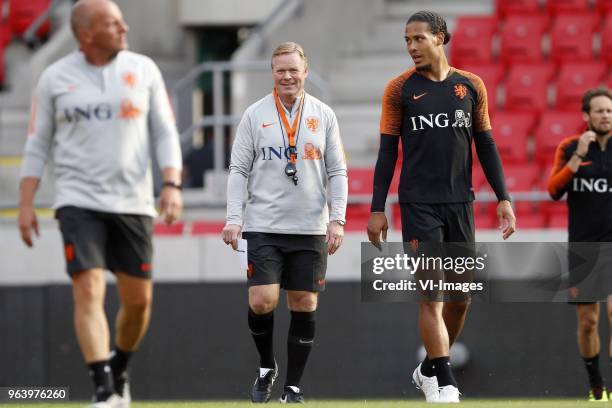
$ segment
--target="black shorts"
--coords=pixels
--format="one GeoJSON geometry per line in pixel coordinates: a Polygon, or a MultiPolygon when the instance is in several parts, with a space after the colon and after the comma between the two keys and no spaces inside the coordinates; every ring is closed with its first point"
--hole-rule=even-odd
{"type": "Polygon", "coordinates": [[[400,203],[403,242],[475,242],[475,237],[473,207],[472,202],[429,204],[421,203],[400,203]]]}
{"type": "Polygon", "coordinates": [[[569,279],[568,302],[572,304],[591,304],[607,300],[608,296],[612,293],[612,248],[609,243],[605,243],[600,246],[596,244],[580,242],[568,242],[568,257],[569,279]]]}
{"type": "MultiPolygon", "coordinates": [[[[402,238],[406,245],[405,250],[409,252],[420,248],[419,254],[423,252],[425,256],[445,259],[449,257],[454,258],[475,257],[475,246],[470,244],[475,242],[473,207],[472,202],[456,203],[427,204],[423,203],[400,203],[402,226],[402,238]],[[466,242],[468,245],[460,245],[466,242]]],[[[420,301],[465,301],[471,298],[470,291],[465,290],[475,281],[474,270],[468,270],[461,273],[451,270],[430,269],[417,271],[415,276],[419,284],[418,296],[420,301]],[[422,290],[421,282],[425,284],[426,282],[442,284],[454,289],[443,289],[438,286],[432,289],[422,290]]]]}
{"type": "Polygon", "coordinates": [[[311,235],[281,234],[254,232],[243,232],[242,237],[247,240],[247,257],[248,261],[247,282],[249,287],[257,285],[274,284],[280,283],[281,287],[287,290],[294,290],[314,292],[325,291],[325,278],[327,263],[327,246],[324,235],[311,235]]]}
{"type": "Polygon", "coordinates": [[[149,216],[100,212],[71,206],[66,206],[58,209],[55,216],[58,220],[63,239],[68,274],[72,276],[87,269],[98,268],[108,269],[113,272],[123,272],[133,276],[151,279],[153,218],[149,216]]]}

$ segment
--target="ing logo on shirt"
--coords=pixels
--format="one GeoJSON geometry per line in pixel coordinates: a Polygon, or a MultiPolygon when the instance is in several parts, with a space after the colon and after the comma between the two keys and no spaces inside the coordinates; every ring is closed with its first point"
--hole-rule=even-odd
{"type": "MultiPolygon", "coordinates": [[[[262,157],[261,155],[263,161],[267,161],[276,159],[284,161],[286,160],[290,160],[290,149],[287,147],[280,146],[277,148],[269,146],[261,147],[262,157]]],[[[322,154],[319,147],[316,146],[312,143],[309,142],[304,144],[304,152],[300,159],[305,160],[322,160],[322,154]]]]}
{"type": "Polygon", "coordinates": [[[467,89],[465,85],[461,84],[457,84],[455,85],[454,86],[454,94],[461,100],[463,100],[467,94],[467,89]]]}

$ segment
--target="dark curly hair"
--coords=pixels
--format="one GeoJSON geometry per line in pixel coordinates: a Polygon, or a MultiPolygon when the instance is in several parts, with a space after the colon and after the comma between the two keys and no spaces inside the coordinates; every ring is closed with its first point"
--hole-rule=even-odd
{"type": "Polygon", "coordinates": [[[589,114],[591,108],[590,105],[592,99],[599,96],[605,96],[612,100],[612,94],[608,88],[602,87],[598,87],[600,88],[590,89],[584,93],[582,100],[582,112],[589,114]]]}
{"type": "Polygon", "coordinates": [[[406,24],[417,21],[418,22],[425,22],[429,24],[430,31],[434,34],[443,33],[444,35],[444,40],[443,44],[447,44],[451,40],[451,35],[448,31],[446,21],[437,13],[430,11],[420,11],[413,14],[408,20],[406,24]]]}

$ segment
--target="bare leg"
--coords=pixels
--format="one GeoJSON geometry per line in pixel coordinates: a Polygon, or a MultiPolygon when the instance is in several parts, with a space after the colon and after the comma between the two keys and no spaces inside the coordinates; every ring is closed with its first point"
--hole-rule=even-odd
{"type": "Polygon", "coordinates": [[[470,303],[467,299],[466,301],[450,302],[445,302],[443,307],[442,314],[444,322],[448,332],[449,340],[449,345],[452,346],[462,330],[465,322],[465,320],[470,303]]]}
{"type": "Polygon", "coordinates": [[[74,305],[74,321],[75,329],[80,348],[86,362],[89,363],[101,361],[108,359],[110,338],[108,324],[104,309],[104,303],[106,284],[104,276],[104,271],[101,269],[89,269],[73,275],[72,281],[74,305]]]}
{"type": "Polygon", "coordinates": [[[138,347],[147,330],[149,324],[151,312],[153,285],[151,280],[132,276],[121,272],[116,273],[117,281],[117,288],[121,305],[117,315],[115,324],[116,330],[115,342],[118,348],[124,351],[135,351],[138,347]]]}

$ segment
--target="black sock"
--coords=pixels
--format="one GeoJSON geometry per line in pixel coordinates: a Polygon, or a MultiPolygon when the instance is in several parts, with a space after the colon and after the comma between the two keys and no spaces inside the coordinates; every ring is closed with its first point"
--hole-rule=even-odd
{"type": "Polygon", "coordinates": [[[435,371],[432,365],[431,360],[428,359],[427,354],[421,364],[421,374],[428,377],[431,377],[435,376],[435,371]]]}
{"type": "Polygon", "coordinates": [[[593,357],[589,358],[583,358],[588,375],[589,379],[589,383],[591,388],[603,386],[603,380],[600,372],[599,365],[599,353],[593,357]]]}
{"type": "Polygon", "coordinates": [[[132,352],[120,350],[116,345],[114,349],[111,353],[111,357],[109,361],[109,364],[113,372],[113,375],[116,377],[120,375],[126,371],[128,363],[132,354],[132,352]]]}
{"type": "Polygon", "coordinates": [[[254,313],[249,307],[248,318],[248,325],[260,357],[260,366],[264,368],[274,368],[275,364],[273,348],[274,311],[268,313],[259,315],[254,313]]]}
{"type": "Polygon", "coordinates": [[[90,375],[94,383],[96,401],[104,401],[113,393],[114,389],[111,369],[108,363],[108,360],[104,360],[91,363],[88,364],[90,375]]]}
{"type": "Polygon", "coordinates": [[[457,383],[455,379],[451,369],[450,359],[449,355],[444,357],[441,357],[430,360],[435,371],[435,374],[437,378],[438,384],[441,387],[445,386],[450,385],[457,387],[457,383]]]}
{"type": "Polygon", "coordinates": [[[315,334],[315,312],[301,312],[291,311],[291,320],[287,342],[288,362],[285,386],[294,386],[298,387],[309,355],[312,348],[315,334]]]}

